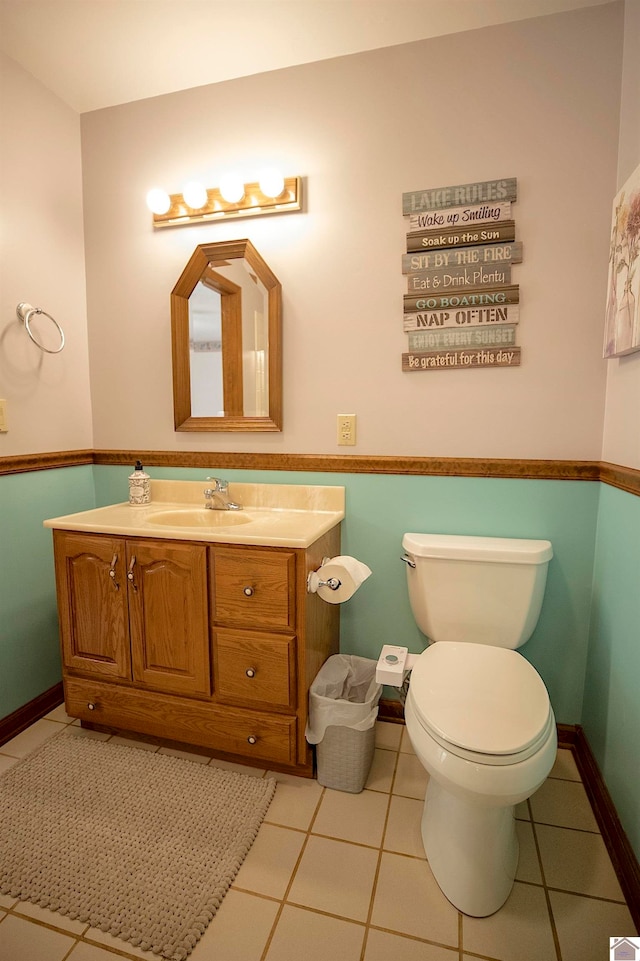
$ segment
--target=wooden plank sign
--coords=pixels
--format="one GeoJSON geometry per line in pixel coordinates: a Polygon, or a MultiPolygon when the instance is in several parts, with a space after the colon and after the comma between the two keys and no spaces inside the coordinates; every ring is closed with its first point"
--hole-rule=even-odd
{"type": "Polygon", "coordinates": [[[433,293],[418,295],[413,294],[405,295],[403,299],[405,312],[418,312],[436,310],[447,310],[453,308],[478,307],[519,303],[519,288],[516,284],[498,289],[474,290],[462,291],[455,293],[433,293]]]}
{"type": "Polygon", "coordinates": [[[496,346],[514,346],[516,341],[516,327],[512,325],[500,325],[493,327],[448,328],[417,331],[409,333],[408,340],[409,351],[431,351],[446,348],[496,346]]]}
{"type": "Polygon", "coordinates": [[[404,216],[431,210],[444,210],[450,207],[460,207],[468,205],[478,205],[512,201],[517,200],[517,178],[510,178],[452,186],[442,187],[403,193],[402,198],[404,216]]]}
{"type": "Polygon", "coordinates": [[[515,238],[515,221],[505,221],[504,222],[484,227],[458,228],[451,228],[439,230],[420,231],[407,234],[407,251],[412,252],[430,249],[471,246],[480,244],[513,242],[515,238]]]}
{"type": "Polygon", "coordinates": [[[523,246],[521,242],[502,244],[493,244],[476,247],[456,248],[448,250],[435,250],[406,254],[402,256],[402,273],[406,274],[417,271],[454,266],[494,263],[503,263],[512,264],[522,262],[522,252],[523,246]]]}
{"type": "Polygon", "coordinates": [[[445,329],[463,327],[487,327],[505,325],[516,325],[519,321],[519,305],[504,305],[484,307],[408,313],[404,315],[403,324],[404,331],[409,331],[439,328],[445,329]]]}
{"type": "Polygon", "coordinates": [[[466,369],[482,367],[508,367],[519,366],[521,361],[521,348],[517,347],[504,348],[492,347],[477,349],[462,349],[412,353],[402,353],[402,370],[408,372],[414,371],[454,369],[466,369]]]}
{"type": "Polygon", "coordinates": [[[486,204],[477,206],[448,208],[444,210],[414,214],[409,216],[409,231],[419,231],[432,228],[475,225],[498,222],[511,219],[511,202],[506,203],[486,204]]]}
{"type": "Polygon", "coordinates": [[[511,266],[503,263],[499,266],[487,266],[482,265],[455,267],[437,270],[416,271],[407,275],[407,292],[438,292],[452,288],[462,288],[473,289],[483,286],[490,286],[507,285],[511,283],[511,266]]]}

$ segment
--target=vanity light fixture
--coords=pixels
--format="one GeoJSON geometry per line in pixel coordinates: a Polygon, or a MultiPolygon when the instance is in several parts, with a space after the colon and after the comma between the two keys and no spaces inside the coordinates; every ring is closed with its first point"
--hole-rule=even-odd
{"type": "Polygon", "coordinates": [[[220,187],[206,189],[202,184],[194,182],[185,185],[181,194],[169,194],[157,187],[147,193],[147,205],[153,214],[153,227],[179,226],[221,219],[237,218],[276,213],[301,211],[302,207],[302,186],[300,177],[283,177],[279,171],[271,169],[261,174],[259,182],[244,183],[236,174],[221,178],[220,187]]]}

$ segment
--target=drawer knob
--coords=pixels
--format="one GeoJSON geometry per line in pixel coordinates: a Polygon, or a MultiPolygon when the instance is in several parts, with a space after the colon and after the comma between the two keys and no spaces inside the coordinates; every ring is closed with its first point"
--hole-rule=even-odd
{"type": "Polygon", "coordinates": [[[247,740],[249,744],[254,745],[257,743],[258,739],[255,735],[252,735],[248,736],[247,740]]]}
{"type": "Polygon", "coordinates": [[[256,670],[253,668],[248,668],[245,673],[248,678],[254,678],[256,674],[256,670]]]}
{"type": "Polygon", "coordinates": [[[246,586],[243,590],[243,593],[248,597],[252,596],[254,593],[254,588],[250,586],[246,586]]]}
{"type": "Polygon", "coordinates": [[[97,708],[96,707],[95,703],[91,702],[88,702],[87,706],[88,710],[93,711],[97,708]]]}

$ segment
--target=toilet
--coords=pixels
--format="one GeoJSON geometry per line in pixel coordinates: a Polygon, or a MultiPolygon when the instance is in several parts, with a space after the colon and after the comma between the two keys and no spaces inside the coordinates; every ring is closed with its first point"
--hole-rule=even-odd
{"type": "Polygon", "coordinates": [[[529,639],[539,619],[552,547],[550,541],[469,536],[406,533],[403,540],[410,603],[416,623],[431,644],[414,659],[405,706],[405,725],[416,755],[430,776],[422,816],[422,837],[429,865],[443,893],[462,913],[479,917],[490,915],[503,906],[512,888],[519,859],[514,807],[541,787],[555,762],[557,743],[556,725],[545,684],[531,664],[516,650],[529,639]]]}

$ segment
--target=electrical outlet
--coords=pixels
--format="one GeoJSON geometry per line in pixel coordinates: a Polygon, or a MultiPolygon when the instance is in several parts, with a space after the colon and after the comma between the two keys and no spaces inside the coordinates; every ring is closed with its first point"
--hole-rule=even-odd
{"type": "Polygon", "coordinates": [[[356,414],[337,414],[337,445],[354,446],[356,443],[356,414]]]}
{"type": "Polygon", "coordinates": [[[7,415],[6,409],[7,403],[6,399],[0,399],[0,432],[8,432],[7,415]]]}

